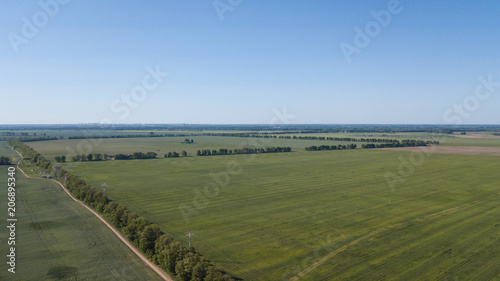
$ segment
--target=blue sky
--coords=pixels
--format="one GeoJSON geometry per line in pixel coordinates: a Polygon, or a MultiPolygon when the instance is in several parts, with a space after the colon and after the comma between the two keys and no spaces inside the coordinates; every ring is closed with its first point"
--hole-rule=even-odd
{"type": "Polygon", "coordinates": [[[500,44],[500,1],[418,1],[414,0],[366,1],[345,0],[287,1],[228,0],[206,1],[138,1],[52,0],[30,1],[0,0],[0,90],[2,109],[1,124],[93,123],[100,122],[123,123],[253,123],[266,124],[274,120],[276,111],[292,114],[289,123],[436,124],[500,124],[500,118],[500,44]],[[355,45],[357,27],[371,40],[366,46],[355,45]],[[340,47],[343,43],[358,48],[348,60],[340,47]],[[390,16],[377,23],[372,12],[390,16]],[[151,79],[151,69],[163,73],[158,80],[151,79]],[[490,80],[489,87],[483,86],[478,77],[490,80]],[[480,100],[474,92],[482,86],[480,100]],[[144,79],[149,89],[144,90],[144,79]],[[46,9],[39,3],[48,3],[46,9]]]}

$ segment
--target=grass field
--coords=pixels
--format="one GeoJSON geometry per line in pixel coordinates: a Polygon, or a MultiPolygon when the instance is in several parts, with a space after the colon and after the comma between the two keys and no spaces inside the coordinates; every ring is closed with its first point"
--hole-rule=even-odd
{"type": "MultiPolygon", "coordinates": [[[[231,149],[242,147],[286,146],[296,150],[302,150],[307,146],[327,144],[329,145],[342,144],[349,144],[353,142],[319,141],[311,140],[270,139],[253,138],[223,137],[202,136],[200,137],[189,137],[195,141],[191,144],[181,143],[186,139],[183,137],[148,138],[114,139],[86,140],[65,140],[34,142],[30,142],[29,145],[44,155],[51,157],[58,155],[68,155],[68,151],[74,151],[87,154],[90,153],[105,153],[112,155],[119,153],[147,152],[152,151],[157,153],[159,157],[170,151],[175,151],[179,153],[184,150],[191,156],[195,155],[197,150],[226,148],[231,149]]],[[[363,143],[357,143],[360,148],[363,143]]]]}
{"type": "Polygon", "coordinates": [[[12,157],[14,163],[15,161],[19,159],[19,155],[12,150],[10,146],[9,147],[6,141],[0,141],[0,156],[12,157]]]}
{"type": "Polygon", "coordinates": [[[500,147],[500,139],[489,138],[487,139],[475,139],[463,138],[452,136],[448,137],[446,140],[442,142],[442,145],[451,146],[471,146],[490,147],[500,147]]]}
{"type": "Polygon", "coordinates": [[[410,153],[374,150],[353,150],[347,151],[299,152],[268,155],[243,155],[170,159],[117,161],[71,164],[71,169],[98,188],[104,180],[108,185],[106,191],[110,198],[124,203],[133,211],[160,225],[164,230],[183,242],[190,227],[195,234],[193,242],[195,247],[208,258],[234,274],[247,280],[293,280],[297,273],[305,274],[300,280],[455,280],[500,280],[499,256],[500,248],[499,168],[500,158],[456,155],[431,155],[404,181],[397,184],[394,193],[389,187],[384,176],[387,171],[398,173],[399,157],[409,158],[410,153]],[[210,198],[201,199],[195,195],[215,180],[209,174],[225,172],[229,161],[240,164],[241,173],[229,176],[229,184],[217,193],[213,190],[210,198]],[[194,208],[198,205],[198,214],[189,216],[189,224],[179,210],[180,203],[194,208]]]}
{"type": "Polygon", "coordinates": [[[0,267],[0,280],[161,280],[153,271],[148,268],[108,229],[93,215],[68,197],[57,184],[48,180],[34,179],[26,179],[19,171],[16,175],[17,191],[16,201],[17,205],[16,212],[17,217],[16,230],[16,274],[7,272],[6,256],[8,253],[6,219],[7,209],[7,166],[0,166],[0,184],[2,191],[0,195],[0,220],[3,224],[0,233],[0,248],[3,258],[0,267]]]}

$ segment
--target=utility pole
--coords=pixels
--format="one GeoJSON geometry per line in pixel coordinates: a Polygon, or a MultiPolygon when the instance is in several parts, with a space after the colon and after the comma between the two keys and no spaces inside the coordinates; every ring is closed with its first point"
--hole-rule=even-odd
{"type": "Polygon", "coordinates": [[[103,187],[103,192],[105,196],[105,189],[107,185],[105,182],[105,180],[102,185],[103,187]]]}
{"type": "Polygon", "coordinates": [[[188,242],[190,248],[191,246],[191,236],[195,234],[192,234],[191,232],[191,228],[189,228],[189,232],[188,235],[185,236],[188,236],[188,242]]]}

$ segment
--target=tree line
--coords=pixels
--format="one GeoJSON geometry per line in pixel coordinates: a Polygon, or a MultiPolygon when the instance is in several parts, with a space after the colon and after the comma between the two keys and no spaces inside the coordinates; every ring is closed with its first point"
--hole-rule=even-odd
{"type": "Polygon", "coordinates": [[[139,152],[134,152],[134,153],[130,155],[128,154],[124,154],[120,153],[115,155],[114,158],[116,160],[122,160],[141,159],[156,159],[157,155],[157,153],[153,152],[145,152],[147,153],[139,152]]]}
{"type": "Polygon", "coordinates": [[[413,140],[407,139],[409,140],[403,140],[402,142],[390,143],[372,144],[374,143],[368,144],[364,144],[363,143],[362,148],[368,148],[366,149],[373,148],[381,148],[402,147],[409,147],[422,146],[426,146],[432,144],[439,144],[439,141],[429,141],[417,140],[413,140]]]}
{"type": "Polygon", "coordinates": [[[0,165],[10,165],[12,160],[10,157],[0,156],[0,165]]]}
{"type": "MultiPolygon", "coordinates": [[[[107,154],[96,153],[92,154],[91,153],[89,154],[84,154],[72,156],[71,160],[74,162],[97,161],[103,161],[107,160],[108,156],[107,154]]],[[[57,156],[53,158],[58,162],[56,158],[57,156]]],[[[65,156],[59,156],[62,158],[64,157],[65,159],[65,156]]]]}
{"type": "Polygon", "coordinates": [[[236,148],[233,150],[228,149],[224,148],[220,148],[219,150],[212,150],[208,149],[202,150],[197,150],[196,156],[207,156],[222,155],[245,154],[250,154],[271,153],[290,152],[293,150],[289,147],[266,147],[264,148],[236,148]]]}
{"type": "Polygon", "coordinates": [[[158,137],[183,137],[192,136],[192,134],[175,134],[169,133],[161,134],[157,134],[153,132],[148,133],[150,134],[141,134],[119,135],[107,135],[95,134],[84,136],[69,136],[68,139],[106,139],[125,138],[137,138],[158,137]]]}
{"type": "Polygon", "coordinates": [[[338,144],[340,145],[326,145],[314,146],[306,147],[305,150],[308,151],[313,151],[332,150],[339,150],[352,149],[356,149],[357,145],[355,144],[344,145],[338,144]]]}
{"type": "Polygon", "coordinates": [[[188,155],[189,154],[185,151],[183,151],[182,150],[181,155],[178,153],[174,151],[173,152],[169,152],[165,154],[164,153],[164,158],[176,158],[181,156],[183,157],[187,157],[188,155]]]}
{"type": "MultiPolygon", "coordinates": [[[[63,137],[19,137],[15,138],[17,139],[24,142],[28,142],[43,141],[56,140],[63,139],[63,137]]],[[[12,139],[12,137],[2,137],[0,140],[5,141],[12,139]]]]}
{"type": "MultiPolygon", "coordinates": [[[[309,136],[297,136],[293,135],[295,136],[279,136],[279,138],[288,139],[292,139],[315,140],[338,141],[360,142],[383,143],[388,143],[397,144],[401,142],[397,139],[374,138],[363,138],[341,137],[331,137],[309,136]]],[[[428,141],[425,143],[430,144],[439,144],[439,141],[428,141]]],[[[409,140],[403,140],[402,142],[411,141],[409,140]]]]}
{"type": "Polygon", "coordinates": [[[110,222],[137,248],[162,269],[174,275],[180,280],[186,281],[190,280],[205,281],[231,281],[235,279],[199,254],[194,247],[187,247],[161,230],[159,226],[150,222],[127,209],[125,205],[112,201],[102,192],[91,186],[78,176],[65,170],[53,162],[46,159],[26,144],[12,138],[8,143],[21,153],[25,159],[30,159],[34,163],[46,170],[51,170],[53,175],[78,199],[93,208],[110,222]]]}

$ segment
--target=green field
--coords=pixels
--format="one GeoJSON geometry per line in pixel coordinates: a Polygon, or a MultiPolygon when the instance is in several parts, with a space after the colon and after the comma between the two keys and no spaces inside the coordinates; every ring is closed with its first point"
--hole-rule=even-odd
{"type": "MultiPolygon", "coordinates": [[[[302,150],[307,146],[327,144],[329,145],[342,144],[349,144],[353,142],[340,142],[328,141],[306,140],[274,139],[226,137],[200,136],[202,137],[188,137],[194,140],[194,143],[190,144],[181,143],[186,139],[182,137],[142,138],[119,139],[79,140],[64,140],[50,141],[30,142],[29,145],[44,155],[50,157],[61,155],[68,155],[72,156],[76,152],[81,154],[96,153],[105,153],[109,155],[114,155],[120,153],[146,152],[150,151],[155,152],[161,157],[170,151],[175,151],[179,153],[184,150],[191,156],[196,155],[196,150],[209,149],[216,149],[225,148],[232,149],[240,147],[286,146],[296,150],[302,150]]],[[[359,147],[363,143],[357,143],[359,147]]]]}
{"type": "Polygon", "coordinates": [[[14,162],[19,159],[19,155],[12,150],[10,146],[9,147],[6,141],[0,141],[0,156],[4,156],[12,158],[14,162]]]}
{"type": "Polygon", "coordinates": [[[6,219],[7,211],[7,166],[0,166],[0,184],[2,191],[0,195],[0,220],[3,224],[0,233],[0,250],[3,256],[0,268],[0,280],[161,280],[154,272],[145,266],[143,262],[114,235],[107,227],[88,211],[70,199],[66,193],[55,183],[49,180],[33,179],[27,179],[18,172],[16,176],[17,189],[16,200],[17,205],[16,212],[17,217],[16,232],[16,274],[7,272],[6,256],[8,253],[6,219]]]}
{"type": "Polygon", "coordinates": [[[215,157],[193,157],[174,159],[114,161],[72,164],[69,168],[98,188],[104,180],[108,185],[106,192],[110,198],[124,203],[133,211],[160,225],[164,231],[185,242],[189,227],[195,234],[193,242],[198,251],[233,274],[246,280],[288,280],[299,272],[308,273],[300,280],[500,280],[500,243],[499,172],[500,158],[452,155],[431,155],[403,182],[397,184],[394,193],[388,185],[384,176],[387,171],[398,173],[399,157],[409,158],[409,152],[361,150],[345,151],[299,152],[276,154],[219,156],[215,157]],[[228,163],[238,163],[242,172],[230,176],[228,185],[216,192],[212,189],[210,198],[203,200],[195,195],[215,180],[209,174],[226,172],[228,163]],[[199,213],[189,216],[188,223],[180,212],[180,204],[193,207],[199,213]]]}
{"type": "Polygon", "coordinates": [[[469,146],[488,147],[500,147],[500,138],[498,139],[477,139],[463,138],[451,136],[447,138],[442,142],[442,145],[453,146],[469,146]]]}

